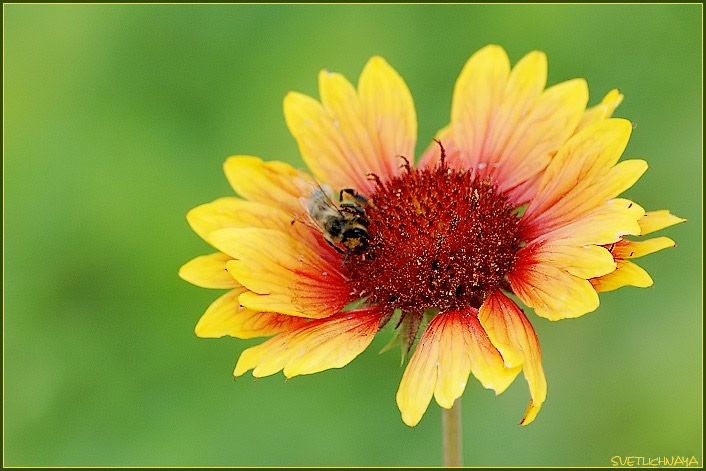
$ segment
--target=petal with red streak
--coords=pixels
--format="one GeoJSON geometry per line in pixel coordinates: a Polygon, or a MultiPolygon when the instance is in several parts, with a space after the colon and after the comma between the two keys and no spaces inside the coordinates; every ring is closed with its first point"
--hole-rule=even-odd
{"type": "Polygon", "coordinates": [[[599,206],[633,183],[645,169],[644,161],[623,162],[622,167],[614,167],[626,146],[633,127],[629,121],[620,119],[607,119],[593,125],[574,136],[563,145],[542,176],[536,195],[529,204],[522,218],[523,224],[535,226],[533,233],[547,232],[599,206]]]}
{"type": "Polygon", "coordinates": [[[537,315],[553,320],[578,317],[595,310],[599,304],[598,297],[590,282],[585,279],[575,276],[543,259],[542,253],[530,254],[531,248],[526,247],[520,250],[519,258],[513,270],[508,276],[513,292],[528,306],[534,308],[537,315]]]}
{"type": "Polygon", "coordinates": [[[488,135],[495,123],[497,111],[502,101],[507,81],[510,74],[510,64],[507,55],[502,47],[495,45],[489,45],[475,52],[464,66],[457,80],[454,88],[451,115],[452,139],[461,151],[465,163],[468,168],[476,168],[482,161],[484,153],[484,146],[488,135]]]}
{"type": "Polygon", "coordinates": [[[253,376],[259,377],[272,375],[282,370],[285,376],[289,378],[297,375],[314,373],[333,368],[340,368],[349,363],[369,345],[378,329],[381,314],[371,308],[341,313],[324,319],[312,320],[301,326],[283,333],[259,345],[246,350],[241,354],[234,371],[234,376],[240,376],[249,370],[253,369],[253,376]]]}
{"type": "Polygon", "coordinates": [[[399,154],[412,160],[416,141],[417,120],[411,95],[404,81],[385,60],[379,57],[373,57],[364,68],[359,81],[358,91],[340,74],[323,71],[319,74],[319,87],[321,103],[303,94],[290,93],[285,97],[284,106],[285,119],[290,130],[297,141],[302,157],[317,177],[338,189],[352,187],[367,195],[374,193],[374,185],[366,176],[373,172],[382,179],[399,173],[399,154]]]}
{"type": "Polygon", "coordinates": [[[522,366],[524,374],[529,386],[531,398],[528,408],[520,424],[527,425],[533,421],[546,398],[547,386],[541,360],[541,351],[536,334],[529,320],[513,301],[508,298],[497,289],[489,296],[481,307],[479,313],[479,320],[493,344],[502,354],[506,366],[511,367],[522,366]]]}
{"type": "Polygon", "coordinates": [[[233,258],[226,266],[231,275],[250,291],[240,295],[240,303],[255,311],[267,311],[298,316],[315,318],[326,317],[338,311],[351,301],[346,284],[346,279],[340,270],[340,265],[324,258],[313,248],[292,236],[283,232],[269,229],[247,228],[228,228],[211,233],[207,241],[233,258]]]}
{"type": "Polygon", "coordinates": [[[612,255],[617,259],[637,258],[662,250],[666,248],[675,247],[675,242],[671,239],[667,237],[659,237],[650,239],[642,241],[635,241],[623,240],[616,244],[611,251],[612,255]]]}
{"type": "Polygon", "coordinates": [[[433,395],[441,407],[450,408],[456,399],[461,396],[466,386],[468,376],[472,372],[485,388],[494,389],[498,395],[505,390],[519,372],[519,368],[505,368],[501,356],[490,340],[477,319],[477,311],[471,307],[467,312],[453,311],[437,315],[427,327],[405,371],[398,390],[397,401],[404,422],[410,426],[415,426],[422,418],[433,395]]]}
{"type": "Polygon", "coordinates": [[[527,202],[527,197],[520,198],[520,194],[531,196],[543,171],[550,162],[551,158],[573,133],[587,102],[588,92],[586,81],[579,79],[574,79],[550,87],[535,100],[525,116],[519,121],[501,155],[497,159],[499,164],[494,176],[502,191],[507,191],[511,199],[518,205],[527,202]],[[531,191],[527,190],[529,186],[533,187],[531,191]]]}

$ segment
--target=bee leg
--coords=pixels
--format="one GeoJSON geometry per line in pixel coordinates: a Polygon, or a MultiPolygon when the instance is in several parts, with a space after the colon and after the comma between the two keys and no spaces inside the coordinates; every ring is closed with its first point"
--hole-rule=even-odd
{"type": "Polygon", "coordinates": [[[350,195],[355,198],[357,194],[355,190],[350,188],[343,188],[345,189],[341,189],[339,193],[339,202],[343,200],[343,194],[345,193],[350,195]]]}
{"type": "Polygon", "coordinates": [[[350,254],[350,252],[346,252],[344,258],[343,263],[342,261],[342,265],[345,265],[350,254]]]}
{"type": "Polygon", "coordinates": [[[358,205],[364,206],[368,204],[369,202],[368,198],[367,198],[363,196],[358,193],[357,192],[354,196],[354,199],[360,204],[358,205]]]}
{"type": "Polygon", "coordinates": [[[338,252],[342,254],[346,254],[347,257],[347,252],[344,251],[327,239],[325,239],[328,244],[338,252]]]}
{"type": "Polygon", "coordinates": [[[343,194],[345,193],[349,195],[359,204],[363,206],[367,205],[369,201],[366,197],[360,194],[353,189],[347,188],[341,190],[339,194],[339,202],[343,200],[343,194]]]}
{"type": "Polygon", "coordinates": [[[358,214],[363,215],[365,215],[365,211],[359,206],[354,204],[348,203],[342,203],[340,206],[341,211],[358,214]]]}
{"type": "Polygon", "coordinates": [[[367,219],[360,217],[357,216],[353,218],[351,222],[353,224],[358,224],[368,227],[370,223],[369,222],[367,219]]]}

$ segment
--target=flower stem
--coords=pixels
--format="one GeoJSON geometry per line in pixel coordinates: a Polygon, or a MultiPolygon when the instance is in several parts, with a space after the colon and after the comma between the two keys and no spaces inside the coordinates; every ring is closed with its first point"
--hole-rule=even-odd
{"type": "Polygon", "coordinates": [[[459,397],[450,409],[442,408],[443,460],[444,467],[458,467],[462,466],[462,444],[461,421],[461,398],[459,397]]]}

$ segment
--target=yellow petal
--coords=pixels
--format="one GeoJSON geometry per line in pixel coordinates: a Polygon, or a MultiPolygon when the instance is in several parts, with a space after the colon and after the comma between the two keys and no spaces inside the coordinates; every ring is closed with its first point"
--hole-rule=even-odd
{"type": "Polygon", "coordinates": [[[326,317],[338,311],[351,301],[345,277],[340,270],[340,259],[337,263],[323,257],[312,248],[290,235],[283,232],[269,229],[247,228],[217,230],[209,236],[208,242],[234,258],[227,264],[227,268],[233,277],[254,294],[244,293],[240,298],[240,303],[253,310],[260,311],[275,311],[285,314],[315,318],[326,317]],[[258,301],[273,295],[276,302],[272,303],[258,301]]]}
{"type": "Polygon", "coordinates": [[[652,285],[653,281],[648,273],[642,268],[632,262],[625,260],[617,260],[617,269],[613,272],[604,276],[590,280],[595,290],[599,292],[611,291],[624,286],[648,287],[652,285]]]}
{"type": "Polygon", "coordinates": [[[290,93],[285,97],[284,106],[285,119],[290,130],[297,141],[302,157],[317,177],[337,189],[352,187],[364,194],[372,194],[375,189],[374,184],[367,178],[367,174],[374,173],[382,179],[399,173],[400,160],[397,155],[403,155],[412,161],[416,139],[416,116],[410,93],[401,77],[380,57],[372,57],[361,74],[358,91],[340,74],[323,71],[319,74],[320,105],[316,100],[298,93],[290,93]]]}
{"type": "Polygon", "coordinates": [[[477,315],[468,315],[463,318],[471,334],[473,341],[470,342],[471,370],[473,374],[486,389],[493,389],[497,396],[505,391],[519,373],[521,369],[520,367],[512,367],[506,368],[501,355],[491,341],[479,321],[477,315]]]}
{"type": "Polygon", "coordinates": [[[201,237],[206,239],[210,233],[223,228],[252,227],[270,228],[284,230],[291,224],[292,218],[283,211],[272,206],[251,201],[247,201],[232,197],[225,197],[196,207],[187,213],[187,220],[194,231],[201,237]]]}
{"type": "Polygon", "coordinates": [[[526,231],[522,233],[527,240],[551,241],[555,244],[580,246],[589,245],[602,245],[614,243],[620,240],[623,235],[640,235],[640,228],[638,221],[644,214],[644,209],[632,201],[620,198],[607,201],[601,206],[580,216],[574,221],[557,228],[550,232],[535,234],[546,229],[542,227],[535,227],[536,232],[526,231]]]}
{"type": "Polygon", "coordinates": [[[510,64],[506,53],[500,46],[489,45],[474,53],[464,66],[455,85],[453,96],[451,116],[452,138],[461,151],[468,167],[473,168],[480,164],[484,151],[484,143],[495,121],[498,108],[503,98],[510,71],[510,64]]]}
{"type": "Polygon", "coordinates": [[[502,354],[506,366],[511,367],[522,366],[524,374],[529,386],[531,397],[530,403],[521,424],[526,425],[533,421],[546,398],[547,386],[541,360],[541,351],[535,331],[527,318],[514,302],[497,290],[489,296],[481,307],[479,313],[479,321],[487,333],[492,343],[502,354]]]}
{"type": "Polygon", "coordinates": [[[403,421],[410,426],[415,426],[422,418],[433,395],[441,407],[450,408],[456,399],[461,396],[466,386],[468,377],[471,371],[484,387],[495,390],[497,394],[503,392],[515,378],[521,368],[505,368],[501,356],[490,340],[478,321],[475,308],[466,312],[454,311],[438,315],[430,322],[420,340],[403,376],[396,397],[403,421]]]}
{"type": "Polygon", "coordinates": [[[268,312],[256,312],[241,306],[238,301],[238,296],[247,291],[244,287],[239,287],[225,294],[212,303],[196,325],[195,332],[198,337],[205,338],[219,338],[225,335],[244,339],[263,336],[269,336],[287,330],[293,329],[303,324],[307,319],[268,312]]]}
{"type": "Polygon", "coordinates": [[[625,259],[641,257],[667,248],[676,246],[675,242],[671,239],[667,237],[658,237],[642,241],[632,241],[624,240],[614,246],[611,252],[615,258],[625,259]]]}
{"type": "Polygon", "coordinates": [[[613,198],[632,186],[642,175],[647,169],[647,163],[642,160],[629,160],[618,163],[602,178],[592,181],[584,180],[576,184],[572,192],[552,206],[554,217],[551,222],[551,226],[559,226],[579,218],[588,212],[600,206],[610,199],[613,198]]]}
{"type": "Polygon", "coordinates": [[[575,276],[558,267],[526,255],[520,254],[520,258],[513,270],[508,276],[513,292],[528,306],[534,308],[537,315],[553,320],[578,317],[595,310],[599,304],[598,296],[589,281],[575,276]]]}
{"type": "Polygon", "coordinates": [[[440,331],[437,326],[444,319],[437,315],[430,323],[420,339],[403,375],[396,396],[396,401],[404,423],[411,427],[415,426],[421,419],[427,409],[433,395],[437,380],[440,331]]]}
{"type": "MultiPolygon", "coordinates": [[[[530,222],[537,226],[541,226],[548,230],[561,224],[557,221],[570,219],[576,208],[566,208],[561,205],[571,205],[574,200],[585,202],[587,197],[592,204],[597,202],[589,198],[596,188],[600,188],[625,148],[633,127],[629,121],[620,119],[608,119],[599,122],[572,137],[567,143],[563,145],[543,174],[535,197],[529,204],[523,216],[525,223],[530,222]]],[[[584,212],[591,210],[590,206],[582,205],[579,209],[584,212]]],[[[628,170],[633,168],[628,166],[628,170]]]]}
{"type": "Polygon", "coordinates": [[[439,405],[446,408],[451,408],[455,400],[460,397],[465,389],[471,370],[471,361],[470,348],[473,341],[468,328],[464,325],[459,313],[452,312],[439,315],[438,327],[440,331],[438,340],[439,344],[437,362],[438,366],[436,384],[434,390],[434,397],[439,405]]]}
{"type": "Polygon", "coordinates": [[[376,152],[375,158],[381,161],[381,171],[386,175],[394,175],[399,173],[400,161],[399,154],[413,161],[417,135],[417,119],[412,96],[405,82],[400,76],[383,58],[376,56],[371,58],[364,68],[359,80],[358,89],[363,117],[374,148],[376,152]]]}
{"type": "Polygon", "coordinates": [[[310,193],[313,182],[310,176],[293,168],[288,164],[278,161],[263,161],[258,157],[239,155],[230,157],[224,162],[224,171],[231,186],[241,196],[246,199],[282,209],[290,214],[298,214],[302,209],[299,198],[310,193]]]}
{"type": "Polygon", "coordinates": [[[673,225],[686,221],[686,219],[680,218],[674,215],[670,214],[668,210],[659,210],[657,211],[652,211],[648,212],[638,221],[641,228],[641,234],[643,235],[648,234],[673,225]]]}
{"type": "Polygon", "coordinates": [[[179,271],[179,276],[186,281],[195,285],[206,288],[221,289],[235,288],[238,284],[234,278],[230,275],[226,269],[226,262],[233,258],[221,252],[197,257],[183,265],[179,271]]]}
{"type": "Polygon", "coordinates": [[[375,154],[375,148],[370,135],[367,131],[358,94],[352,84],[340,74],[326,71],[321,71],[319,75],[319,91],[321,102],[329,120],[333,123],[333,127],[339,134],[339,141],[343,147],[349,159],[357,159],[359,168],[363,169],[363,175],[370,172],[381,172],[380,162],[375,154]]]}
{"type": "Polygon", "coordinates": [[[345,141],[345,137],[340,130],[341,122],[330,116],[320,103],[312,98],[296,92],[290,92],[284,98],[284,113],[287,126],[297,142],[303,159],[316,177],[320,180],[329,184],[334,188],[354,188],[361,192],[368,194],[375,190],[365,176],[370,170],[362,156],[356,156],[345,141]]]}
{"type": "Polygon", "coordinates": [[[501,101],[495,113],[494,124],[489,130],[483,151],[487,158],[482,160],[489,165],[498,160],[503,150],[507,145],[511,135],[515,134],[519,123],[530,111],[536,99],[540,96],[546,84],[547,72],[547,63],[546,56],[543,52],[533,51],[523,57],[515,66],[510,73],[501,101]]]}
{"type": "Polygon", "coordinates": [[[306,214],[302,203],[298,202],[300,207],[297,214],[288,213],[270,205],[240,199],[232,197],[225,197],[197,207],[187,213],[187,220],[195,232],[205,240],[208,241],[210,234],[223,228],[254,228],[273,229],[290,234],[305,244],[331,256],[339,258],[325,241],[319,229],[315,227],[306,214]]]}
{"type": "MultiPolygon", "coordinates": [[[[547,67],[546,56],[543,52],[533,51],[522,58],[511,71],[496,110],[492,110],[491,122],[482,145],[482,154],[479,158],[477,172],[489,172],[500,164],[504,155],[503,150],[508,147],[508,141],[517,140],[518,130],[527,124],[525,118],[534,106],[535,111],[543,105],[535,106],[537,100],[546,85],[547,67]]],[[[527,140],[529,136],[524,136],[523,139],[527,140]]],[[[535,112],[533,118],[528,121],[534,121],[535,112]]]]}
{"type": "Polygon", "coordinates": [[[441,407],[451,408],[455,400],[463,394],[470,371],[477,378],[486,389],[493,389],[498,394],[502,393],[512,382],[519,372],[520,368],[505,368],[502,357],[493,345],[478,320],[476,310],[468,312],[453,311],[442,315],[443,317],[439,342],[438,372],[434,395],[437,402],[441,407]]]}
{"type": "Polygon", "coordinates": [[[297,328],[283,333],[257,346],[247,349],[241,354],[234,371],[234,376],[239,376],[252,369],[255,377],[267,376],[282,370],[286,377],[319,372],[331,368],[340,368],[349,363],[369,345],[378,329],[381,313],[368,309],[355,311],[350,311],[326,318],[311,321],[297,328]]]}
{"type": "Polygon", "coordinates": [[[616,267],[614,259],[610,252],[604,247],[594,245],[578,246],[564,245],[560,243],[549,244],[542,245],[541,254],[537,254],[537,258],[545,262],[566,270],[568,273],[577,277],[587,279],[604,275],[613,271],[616,267]]]}
{"type": "MultiPolygon", "coordinates": [[[[510,197],[526,192],[524,187],[531,182],[536,188],[536,180],[549,163],[552,157],[573,133],[588,100],[588,90],[586,82],[582,79],[574,79],[550,87],[535,100],[525,116],[519,122],[498,160],[498,166],[493,179],[499,182],[499,187],[502,191],[511,190],[510,197]]],[[[524,199],[516,203],[525,203],[524,199]]]]}
{"type": "Polygon", "coordinates": [[[611,117],[613,113],[623,100],[624,97],[618,89],[613,89],[602,99],[601,103],[586,110],[582,117],[580,122],[576,130],[576,133],[597,122],[611,117]]]}

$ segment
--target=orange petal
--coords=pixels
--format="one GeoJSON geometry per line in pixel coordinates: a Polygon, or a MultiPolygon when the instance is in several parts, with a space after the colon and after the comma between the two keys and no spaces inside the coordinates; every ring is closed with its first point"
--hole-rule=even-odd
{"type": "Polygon", "coordinates": [[[630,121],[619,119],[607,119],[593,125],[571,138],[559,151],[545,171],[540,182],[535,197],[529,204],[523,216],[523,225],[531,224],[538,228],[535,232],[546,232],[566,222],[603,204],[605,200],[614,197],[616,191],[621,191],[644,171],[644,162],[640,161],[625,162],[619,168],[614,166],[627,144],[632,128],[630,121]]]}
{"type": "Polygon", "coordinates": [[[527,425],[533,421],[546,398],[547,386],[541,360],[541,351],[535,331],[527,318],[514,302],[497,290],[489,296],[481,307],[479,313],[479,321],[487,333],[493,345],[500,351],[507,367],[514,367],[522,365],[525,377],[529,385],[531,401],[520,425],[527,425]]]}
{"type": "Polygon", "coordinates": [[[221,252],[197,257],[183,265],[179,271],[179,276],[186,281],[195,285],[206,288],[221,289],[235,288],[238,284],[234,278],[230,275],[226,269],[226,262],[233,258],[221,252]]]}
{"type": "Polygon", "coordinates": [[[485,388],[494,389],[498,395],[505,390],[519,372],[519,368],[505,368],[501,356],[492,344],[477,319],[477,311],[471,308],[468,312],[454,311],[437,315],[426,328],[406,369],[400,384],[396,398],[404,422],[410,426],[414,426],[421,420],[433,395],[441,407],[450,408],[456,399],[461,396],[466,386],[468,376],[472,372],[485,388]]]}
{"type": "Polygon", "coordinates": [[[247,349],[241,355],[233,372],[236,377],[253,368],[253,376],[259,377],[271,375],[281,370],[287,378],[303,374],[310,374],[333,368],[341,368],[350,362],[370,344],[377,331],[381,313],[370,309],[365,309],[337,314],[328,318],[310,321],[301,326],[283,333],[257,346],[247,349]]]}
{"type": "Polygon", "coordinates": [[[619,241],[624,235],[640,235],[640,228],[638,221],[644,214],[644,208],[627,199],[616,198],[608,201],[601,206],[580,216],[575,220],[546,233],[541,232],[547,230],[542,227],[528,228],[541,234],[526,231],[522,233],[525,239],[532,241],[552,241],[559,244],[579,246],[590,245],[602,245],[609,244],[619,241]]]}
{"type": "Polygon", "coordinates": [[[616,260],[617,266],[616,270],[608,274],[598,278],[591,279],[590,281],[596,291],[601,292],[611,291],[619,288],[625,286],[648,287],[652,285],[653,281],[649,274],[642,268],[632,262],[625,260],[616,260]]]}
{"type": "Polygon", "coordinates": [[[520,250],[520,256],[513,270],[508,276],[513,291],[523,303],[535,309],[537,315],[553,320],[577,317],[593,311],[599,306],[599,299],[590,282],[585,279],[575,276],[543,259],[541,255],[529,254],[530,248],[526,247],[520,250]]]}
{"type": "Polygon", "coordinates": [[[535,101],[542,93],[546,84],[547,72],[547,63],[546,56],[543,52],[533,51],[524,56],[511,71],[497,110],[493,111],[494,115],[493,124],[488,130],[483,150],[484,155],[483,162],[490,166],[500,160],[503,152],[512,136],[516,134],[517,126],[531,110],[535,101]]]}
{"type": "Polygon", "coordinates": [[[474,53],[464,66],[454,87],[451,116],[452,139],[461,151],[467,167],[476,168],[483,158],[485,142],[489,133],[495,124],[497,117],[497,111],[502,100],[510,72],[510,64],[506,52],[498,45],[489,45],[474,53]]]}
{"type": "Polygon", "coordinates": [[[198,337],[205,338],[219,338],[225,335],[244,339],[271,335],[300,326],[308,320],[304,318],[266,312],[256,312],[241,306],[238,301],[238,297],[248,290],[240,286],[220,297],[210,305],[196,325],[195,332],[198,337]]]}
{"type": "Polygon", "coordinates": [[[611,117],[613,113],[623,100],[624,97],[618,89],[613,89],[602,99],[601,103],[590,108],[585,111],[578,126],[577,125],[576,133],[597,122],[611,117]]]}
{"type": "Polygon", "coordinates": [[[293,168],[288,164],[278,161],[263,161],[258,157],[239,155],[230,157],[224,162],[224,171],[231,186],[241,196],[246,199],[282,209],[291,215],[300,213],[302,209],[299,198],[310,193],[313,182],[310,176],[293,168]]]}
{"type": "Polygon", "coordinates": [[[590,182],[586,180],[579,182],[572,192],[559,201],[555,203],[551,210],[555,215],[550,224],[554,226],[559,226],[568,222],[573,221],[590,211],[600,206],[610,199],[613,198],[632,186],[642,175],[647,169],[647,163],[642,160],[628,160],[619,163],[611,169],[603,178],[590,182]]]}
{"type": "Polygon", "coordinates": [[[269,229],[247,228],[231,228],[218,230],[209,236],[208,242],[235,259],[227,263],[227,268],[231,275],[250,291],[240,295],[240,303],[252,310],[275,312],[297,316],[317,318],[326,317],[338,311],[351,301],[345,277],[340,270],[340,260],[338,265],[323,258],[311,247],[292,236],[283,232],[269,229]]]}
{"type": "Polygon", "coordinates": [[[558,243],[548,243],[542,246],[539,253],[535,255],[535,259],[539,260],[543,263],[547,263],[564,270],[568,273],[577,277],[587,279],[604,275],[613,271],[616,267],[614,259],[609,250],[603,247],[594,245],[585,245],[581,246],[565,245],[560,242],[558,243]]]}
{"type": "Polygon", "coordinates": [[[298,93],[290,93],[285,97],[284,110],[287,125],[298,143],[302,157],[317,177],[337,189],[352,187],[365,194],[373,194],[375,187],[366,175],[371,172],[383,178],[399,173],[399,161],[397,155],[403,155],[412,160],[416,138],[416,116],[410,92],[401,78],[381,57],[373,57],[365,67],[360,79],[358,93],[342,75],[322,71],[319,76],[320,105],[316,100],[298,93]]]}
{"type": "Polygon", "coordinates": [[[659,210],[657,211],[652,211],[648,212],[638,221],[641,228],[641,234],[643,235],[651,233],[676,224],[687,221],[686,219],[680,218],[674,215],[670,214],[668,210],[659,210]]]}
{"type": "Polygon", "coordinates": [[[613,256],[618,259],[638,258],[667,248],[676,246],[675,242],[671,239],[667,237],[658,237],[642,241],[634,241],[624,240],[616,244],[611,251],[613,256]]]}
{"type": "Polygon", "coordinates": [[[471,334],[473,340],[470,344],[471,368],[472,373],[486,389],[493,389],[497,395],[505,391],[514,380],[522,368],[516,367],[512,367],[506,368],[502,357],[496,348],[492,343],[479,321],[476,313],[475,315],[464,315],[463,319],[471,334]]]}
{"type": "Polygon", "coordinates": [[[508,191],[511,198],[519,205],[527,200],[516,200],[519,193],[526,193],[524,185],[532,184],[533,188],[537,185],[535,181],[549,163],[552,157],[573,133],[587,102],[588,92],[586,82],[581,79],[574,79],[550,87],[532,103],[531,107],[517,124],[510,138],[497,159],[498,166],[493,177],[502,191],[508,191]]]}

